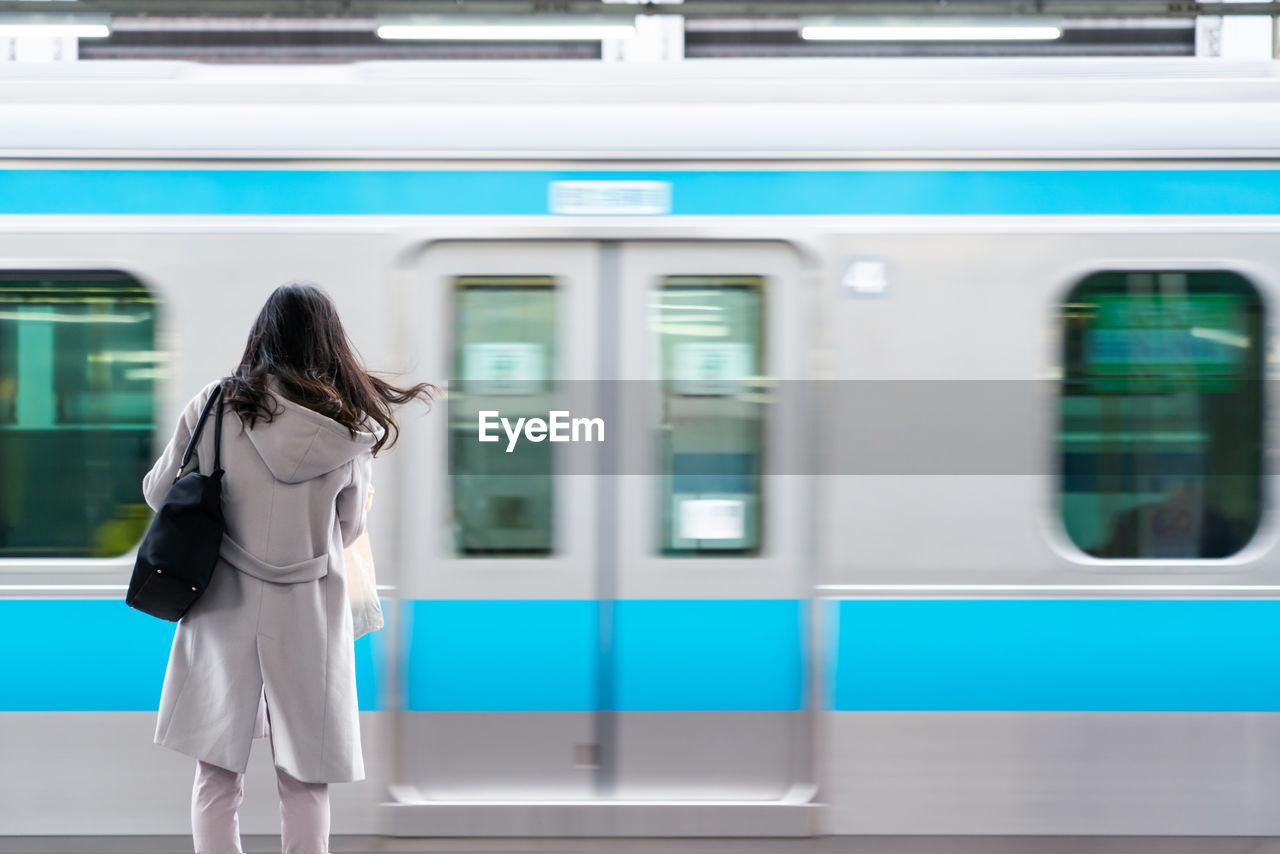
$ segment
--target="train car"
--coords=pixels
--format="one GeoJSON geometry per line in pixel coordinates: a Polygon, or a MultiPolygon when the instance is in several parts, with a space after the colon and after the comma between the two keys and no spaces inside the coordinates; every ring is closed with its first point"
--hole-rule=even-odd
{"type": "MultiPolygon", "coordinates": [[[[404,411],[402,442],[376,461],[371,534],[388,626],[356,644],[367,780],[333,788],[333,833],[408,836],[801,836],[817,834],[1280,834],[1280,559],[1275,515],[1272,316],[1280,275],[1280,67],[1198,60],[822,60],[627,63],[395,62],[309,67],[113,62],[0,66],[0,797],[0,835],[187,834],[192,761],[151,744],[172,626],[123,605],[133,550],[148,518],[138,486],[190,395],[235,365],[251,320],[272,287],[301,278],[327,288],[370,366],[448,386],[448,399],[404,411]],[[601,444],[479,445],[476,422],[485,411],[530,417],[558,410],[602,424],[601,444]]],[[[257,743],[241,818],[245,833],[276,832],[269,750],[257,743]]]]}

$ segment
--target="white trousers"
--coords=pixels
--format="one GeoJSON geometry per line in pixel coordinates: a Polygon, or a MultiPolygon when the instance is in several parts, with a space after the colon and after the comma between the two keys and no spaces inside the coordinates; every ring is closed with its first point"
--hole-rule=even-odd
{"type": "MultiPolygon", "coordinates": [[[[191,813],[195,854],[242,854],[237,811],[243,799],[243,775],[198,759],[192,795],[191,813]]],[[[282,825],[283,854],[327,854],[330,823],[328,784],[301,782],[276,765],[276,773],[282,825]]],[[[269,709],[267,713],[269,731],[269,709]]]]}

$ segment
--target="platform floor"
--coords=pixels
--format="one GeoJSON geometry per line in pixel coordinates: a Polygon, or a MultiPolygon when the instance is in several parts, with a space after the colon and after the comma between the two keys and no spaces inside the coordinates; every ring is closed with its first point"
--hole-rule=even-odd
{"type": "MultiPolygon", "coordinates": [[[[374,854],[381,851],[402,854],[1280,854],[1280,838],[1236,837],[910,837],[853,836],[821,837],[799,840],[759,839],[399,839],[376,837],[335,836],[331,840],[331,854],[374,854]]],[[[0,854],[192,854],[190,837],[152,836],[81,837],[0,837],[0,854]]],[[[243,838],[246,854],[280,854],[279,837],[247,836],[243,838]]]]}

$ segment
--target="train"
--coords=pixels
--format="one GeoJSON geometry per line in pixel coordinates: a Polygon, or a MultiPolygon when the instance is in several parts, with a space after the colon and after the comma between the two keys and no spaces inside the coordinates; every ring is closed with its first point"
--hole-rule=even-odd
{"type": "MultiPolygon", "coordinates": [[[[188,834],[191,761],[151,743],[172,627],[123,604],[137,541],[149,520],[139,486],[190,396],[234,367],[251,321],[270,289],[300,279],[326,288],[369,367],[445,389],[435,404],[402,409],[400,443],[375,459],[370,534],[387,626],[355,644],[366,780],[333,787],[333,833],[397,836],[1280,835],[1280,576],[1271,380],[1277,373],[1272,314],[1280,286],[1280,65],[1209,59],[702,60],[667,63],[385,61],[309,67],[116,61],[0,64],[0,836],[188,834]],[[544,420],[555,411],[599,422],[599,442],[481,443],[485,414],[544,420]]],[[[269,751],[255,744],[240,825],[246,834],[277,831],[269,751]]]]}

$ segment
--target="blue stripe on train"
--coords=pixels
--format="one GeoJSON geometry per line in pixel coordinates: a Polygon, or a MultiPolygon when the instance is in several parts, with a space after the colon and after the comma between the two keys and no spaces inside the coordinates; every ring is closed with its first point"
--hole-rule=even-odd
{"type": "MultiPolygon", "coordinates": [[[[630,600],[613,603],[616,647],[610,652],[613,698],[601,696],[597,675],[599,603],[593,600],[496,600],[480,601],[422,600],[400,603],[408,652],[403,656],[403,707],[420,711],[573,711],[609,707],[627,710],[791,710],[805,707],[804,602],[797,600],[630,600]]],[[[175,627],[139,613],[114,600],[45,600],[0,600],[0,649],[4,649],[0,711],[155,711],[175,627]]],[[[362,639],[355,644],[359,703],[361,710],[389,709],[385,684],[388,631],[396,621],[390,601],[386,610],[388,628],[362,639]]]]}
{"type": "MultiPolygon", "coordinates": [[[[1280,711],[1280,601],[1018,600],[826,600],[826,707],[844,711],[1280,711]]],[[[593,710],[603,701],[620,710],[785,710],[805,707],[804,602],[793,600],[627,600],[616,602],[612,698],[602,697],[594,667],[599,603],[592,601],[425,601],[403,602],[405,707],[414,710],[593,710]]],[[[3,651],[0,711],[155,711],[174,627],[109,600],[0,600],[0,647],[3,651]]],[[[357,675],[361,710],[388,709],[383,668],[386,630],[357,641],[357,675]]]]}
{"type": "Polygon", "coordinates": [[[843,600],[826,602],[829,638],[837,653],[828,661],[826,706],[843,711],[1057,711],[1219,712],[1280,711],[1280,601],[1022,600],[927,600],[885,601],[843,600]]]}
{"type": "Polygon", "coordinates": [[[291,169],[0,169],[0,214],[166,214],[339,215],[344,214],[547,215],[550,183],[556,180],[653,180],[670,182],[674,215],[910,215],[955,215],[1280,214],[1280,169],[1032,170],[716,170],[694,171],[357,170],[291,169]]]}
{"type": "Polygon", "coordinates": [[[624,711],[683,711],[690,710],[765,711],[797,711],[807,707],[807,603],[797,600],[619,600],[613,603],[616,626],[614,660],[616,690],[614,708],[624,711]]]}
{"type": "Polygon", "coordinates": [[[405,687],[404,707],[416,711],[570,711],[595,709],[596,695],[595,664],[597,628],[597,603],[593,600],[415,600],[407,603],[408,650],[402,661],[402,683],[405,687]]]}
{"type": "Polygon", "coordinates": [[[603,708],[622,710],[703,710],[773,711],[805,708],[804,603],[796,600],[619,600],[611,603],[615,647],[605,655],[612,674],[607,696],[598,680],[600,603],[595,600],[414,600],[404,676],[406,708],[416,711],[587,711],[603,708]]]}
{"type": "MultiPolygon", "coordinates": [[[[156,711],[175,625],[140,613],[117,600],[0,599],[0,711],[156,711]]],[[[386,706],[380,694],[382,682],[375,662],[385,660],[383,632],[376,632],[355,642],[359,709],[376,710],[386,706]]]]}

